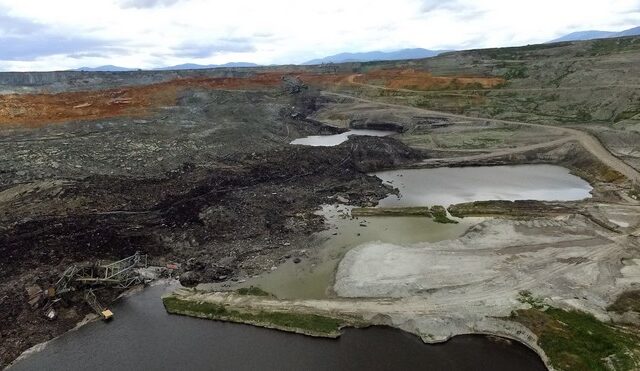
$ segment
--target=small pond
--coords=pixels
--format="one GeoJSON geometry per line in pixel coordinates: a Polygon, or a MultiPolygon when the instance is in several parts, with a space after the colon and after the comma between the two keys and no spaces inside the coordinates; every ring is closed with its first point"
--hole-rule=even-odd
{"type": "Polygon", "coordinates": [[[396,132],[375,130],[367,130],[353,129],[343,133],[331,135],[326,135],[310,136],[296,139],[290,143],[296,145],[319,146],[335,146],[347,141],[349,136],[353,135],[372,136],[387,136],[392,134],[396,134],[396,132]]]}
{"type": "Polygon", "coordinates": [[[379,206],[384,207],[431,206],[438,205],[447,206],[457,203],[488,200],[529,200],[552,201],[571,201],[589,198],[592,187],[584,180],[570,173],[568,169],[552,165],[517,165],[515,166],[497,166],[394,170],[372,173],[387,183],[400,190],[400,196],[392,195],[380,201],[379,206]]]}

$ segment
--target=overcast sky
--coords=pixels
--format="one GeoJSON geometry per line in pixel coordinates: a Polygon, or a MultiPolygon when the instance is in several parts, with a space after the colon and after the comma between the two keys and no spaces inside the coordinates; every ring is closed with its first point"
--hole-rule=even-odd
{"type": "Polygon", "coordinates": [[[407,0],[234,0],[230,1],[188,0],[0,0],[0,70],[52,70],[111,64],[127,67],[150,68],[190,62],[204,64],[238,61],[266,64],[300,63],[315,58],[348,51],[393,50],[416,47],[432,49],[461,49],[520,45],[543,42],[574,31],[595,29],[617,31],[640,25],[640,0],[407,0]]]}

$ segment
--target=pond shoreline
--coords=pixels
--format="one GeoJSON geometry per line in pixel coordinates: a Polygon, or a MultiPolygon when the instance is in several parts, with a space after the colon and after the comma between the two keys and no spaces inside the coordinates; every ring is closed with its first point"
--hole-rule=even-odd
{"type": "Polygon", "coordinates": [[[386,299],[377,300],[362,298],[358,299],[296,300],[286,300],[262,296],[240,295],[233,292],[207,292],[196,290],[181,289],[164,296],[163,300],[168,313],[217,321],[239,323],[316,337],[337,338],[341,336],[341,330],[349,327],[360,328],[375,326],[389,326],[416,335],[426,344],[443,344],[458,336],[471,335],[492,336],[518,342],[536,353],[548,369],[553,370],[549,359],[537,342],[537,337],[527,328],[506,318],[466,318],[461,322],[472,322],[461,326],[460,319],[451,321],[448,325],[429,325],[424,322],[434,321],[438,322],[443,320],[442,316],[431,318],[427,315],[406,313],[401,315],[390,313],[384,315],[384,309],[396,304],[386,299]],[[340,322],[335,331],[329,332],[318,331],[311,328],[284,326],[268,321],[249,320],[238,315],[226,315],[231,312],[240,313],[280,313],[286,311],[288,316],[303,315],[330,316],[340,322]],[[175,299],[188,303],[209,303],[215,305],[215,309],[206,308],[186,310],[178,307],[172,303],[175,299]],[[361,304],[366,308],[378,306],[381,310],[373,312],[358,308],[361,304]]]}

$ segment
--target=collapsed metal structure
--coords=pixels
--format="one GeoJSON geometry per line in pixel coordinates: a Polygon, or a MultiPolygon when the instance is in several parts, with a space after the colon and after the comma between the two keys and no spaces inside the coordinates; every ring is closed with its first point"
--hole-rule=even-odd
{"type": "Polygon", "coordinates": [[[134,255],[118,261],[105,264],[100,261],[91,264],[77,265],[73,265],[66,269],[58,281],[54,284],[54,296],[59,297],[64,294],[72,291],[85,290],[84,300],[104,319],[109,319],[113,314],[107,309],[100,304],[95,294],[95,290],[101,287],[110,287],[124,289],[131,287],[135,285],[145,283],[144,278],[137,272],[136,268],[147,267],[148,263],[148,256],[136,252],[134,255]]]}

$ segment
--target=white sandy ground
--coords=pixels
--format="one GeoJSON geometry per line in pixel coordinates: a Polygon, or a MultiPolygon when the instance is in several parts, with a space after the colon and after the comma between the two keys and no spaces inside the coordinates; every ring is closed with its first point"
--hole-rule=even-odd
{"type": "Polygon", "coordinates": [[[432,306],[447,311],[464,313],[471,307],[476,315],[506,316],[518,306],[516,299],[520,291],[527,290],[538,296],[550,299],[555,305],[576,307],[590,312],[602,319],[610,319],[605,308],[617,294],[640,283],[637,243],[633,237],[600,231],[584,218],[574,216],[525,221],[493,220],[481,223],[464,236],[455,240],[405,246],[377,243],[365,244],[350,251],[339,265],[334,290],[341,297],[422,297],[432,306]]]}

